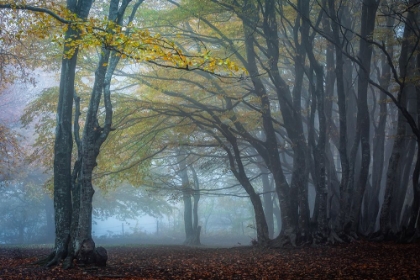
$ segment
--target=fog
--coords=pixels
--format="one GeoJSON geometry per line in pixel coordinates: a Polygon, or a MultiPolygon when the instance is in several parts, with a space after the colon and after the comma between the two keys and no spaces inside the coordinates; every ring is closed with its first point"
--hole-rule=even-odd
{"type": "Polygon", "coordinates": [[[119,235],[124,236],[125,234],[129,235],[135,232],[141,231],[148,234],[152,234],[157,232],[157,227],[158,221],[156,218],[149,216],[134,220],[136,219],[130,219],[123,221],[119,220],[115,217],[111,217],[104,220],[94,220],[93,230],[93,234],[98,237],[104,236],[107,237],[107,236],[111,237],[115,235],[119,235]]]}
{"type": "MultiPolygon", "coordinates": [[[[36,119],[24,127],[19,120],[25,112],[25,108],[45,90],[57,86],[58,82],[57,74],[39,69],[29,74],[34,78],[34,83],[16,83],[2,93],[0,102],[2,110],[0,114],[3,123],[8,123],[16,135],[20,146],[25,148],[25,154],[20,156],[22,160],[10,167],[7,173],[2,173],[3,179],[1,183],[0,210],[0,244],[54,244],[54,223],[51,187],[49,180],[51,175],[51,170],[34,162],[29,162],[23,158],[31,156],[34,151],[33,145],[36,141],[35,127],[37,123],[36,119]]],[[[131,196],[138,196],[140,200],[146,207],[134,202],[125,204],[125,202],[117,203],[115,199],[120,194],[122,200],[124,193],[112,192],[108,193],[98,189],[94,199],[93,235],[98,244],[182,244],[185,240],[185,236],[183,216],[183,205],[180,201],[181,194],[178,190],[170,191],[167,195],[155,194],[159,199],[148,201],[151,196],[132,186],[128,186],[126,191],[131,196]],[[163,204],[162,209],[149,204],[154,202],[163,204]]],[[[256,235],[253,223],[252,212],[249,206],[245,206],[246,211],[239,211],[236,216],[232,216],[231,202],[235,201],[239,205],[246,205],[247,196],[241,198],[218,196],[211,192],[207,196],[203,190],[199,211],[201,217],[199,223],[202,227],[201,242],[210,246],[226,246],[249,245],[256,235]]],[[[162,166],[158,168],[170,172],[170,166],[162,166]]],[[[207,180],[215,180],[210,176],[207,180]]],[[[176,179],[170,184],[176,184],[176,179]]],[[[219,182],[218,187],[224,187],[219,182]]]]}
{"type": "MultiPolygon", "coordinates": [[[[26,177],[24,182],[13,182],[2,186],[2,195],[0,199],[0,243],[12,245],[25,244],[53,244],[54,239],[53,210],[51,197],[47,191],[43,191],[43,181],[29,181],[41,175],[37,174],[26,177]]],[[[163,215],[159,217],[153,217],[140,212],[137,219],[127,218],[123,219],[113,216],[108,217],[94,215],[93,230],[93,236],[98,244],[182,244],[185,238],[182,206],[178,203],[172,206],[170,215],[163,215]]],[[[230,207],[222,208],[218,198],[203,199],[204,210],[198,213],[207,219],[200,219],[200,225],[203,225],[201,240],[202,244],[210,246],[230,246],[249,245],[251,240],[255,238],[255,230],[252,224],[252,212],[246,215],[233,217],[229,215],[230,207]],[[219,205],[214,214],[210,213],[208,207],[215,204],[219,205]]],[[[128,216],[132,216],[131,212],[128,216]]]]}
{"type": "MultiPolygon", "coordinates": [[[[75,246],[75,254],[80,252],[81,244],[117,244],[169,244],[231,246],[251,244],[276,247],[347,242],[363,236],[376,240],[395,240],[410,242],[420,237],[420,103],[418,95],[419,36],[415,5],[379,5],[379,1],[353,1],[336,6],[334,1],[314,1],[308,6],[302,0],[295,6],[291,1],[236,1],[232,3],[193,1],[146,1],[118,5],[100,1],[82,1],[74,16],[89,19],[70,23],[71,28],[53,29],[38,23],[29,10],[4,10],[5,17],[0,22],[1,38],[0,84],[0,243],[8,244],[55,243],[56,251],[53,262],[65,254],[68,241],[75,246]],[[32,24],[30,28],[13,19],[26,16],[32,24]],[[34,38],[25,33],[33,27],[36,31],[34,38]]],[[[64,25],[70,22],[54,17],[64,25]]],[[[96,246],[88,246],[91,255],[96,246]]]]}
{"type": "MultiPolygon", "coordinates": [[[[22,244],[53,244],[54,238],[54,229],[53,206],[51,195],[45,187],[47,175],[36,169],[31,172],[27,171],[25,177],[2,183],[2,194],[0,198],[0,243],[13,245],[22,244]]],[[[98,244],[183,244],[185,237],[182,204],[178,202],[171,204],[168,214],[162,214],[158,216],[150,216],[139,210],[133,210],[122,208],[116,217],[111,215],[115,209],[108,209],[101,205],[99,198],[94,205],[93,236],[98,244]],[[133,215],[139,218],[133,219],[133,215]]],[[[202,244],[210,246],[228,246],[249,245],[251,240],[255,238],[255,228],[253,224],[252,211],[248,207],[244,207],[245,211],[232,211],[232,202],[242,206],[246,203],[246,199],[224,197],[220,198],[202,198],[199,214],[201,218],[199,223],[202,227],[201,238],[202,244]]],[[[97,197],[102,195],[98,192],[97,197]]]]}

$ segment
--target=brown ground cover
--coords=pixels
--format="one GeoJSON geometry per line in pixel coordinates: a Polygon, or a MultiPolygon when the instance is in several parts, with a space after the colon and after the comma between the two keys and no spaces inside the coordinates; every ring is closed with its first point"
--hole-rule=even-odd
{"type": "Polygon", "coordinates": [[[420,244],[371,243],[361,241],[337,246],[290,249],[261,249],[250,247],[218,248],[171,246],[133,246],[107,247],[109,258],[108,265],[104,268],[76,266],[69,270],[64,270],[59,266],[51,268],[46,268],[31,264],[41,256],[49,253],[51,249],[43,248],[20,248],[0,247],[0,279],[152,279],[420,279],[420,244]]]}

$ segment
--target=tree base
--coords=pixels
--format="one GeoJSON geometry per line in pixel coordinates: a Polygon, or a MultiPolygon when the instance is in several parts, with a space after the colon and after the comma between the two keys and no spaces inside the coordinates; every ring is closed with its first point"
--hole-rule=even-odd
{"type": "Polygon", "coordinates": [[[187,237],[183,244],[189,246],[200,246],[201,244],[200,240],[201,226],[198,226],[189,237],[187,237]]]}
{"type": "Polygon", "coordinates": [[[102,247],[95,247],[95,245],[94,241],[90,238],[90,239],[85,240],[82,244],[80,251],[77,258],[77,263],[80,265],[88,265],[105,266],[108,259],[108,257],[106,249],[102,247]]]}
{"type": "Polygon", "coordinates": [[[88,239],[83,242],[80,250],[76,257],[70,253],[68,254],[66,250],[59,249],[59,248],[50,253],[48,256],[33,263],[35,265],[39,265],[47,267],[51,267],[57,265],[64,259],[62,266],[64,270],[73,267],[73,260],[77,258],[77,264],[80,266],[89,265],[93,265],[101,267],[105,266],[108,259],[107,250],[102,247],[95,247],[95,243],[92,239],[88,239]]]}

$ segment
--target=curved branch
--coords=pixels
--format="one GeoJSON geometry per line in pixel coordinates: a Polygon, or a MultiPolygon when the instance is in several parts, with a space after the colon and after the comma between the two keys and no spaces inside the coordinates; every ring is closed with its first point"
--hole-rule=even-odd
{"type": "Polygon", "coordinates": [[[60,16],[54,12],[46,8],[37,7],[23,4],[24,5],[8,4],[0,4],[0,9],[4,9],[21,10],[26,10],[40,13],[44,13],[49,15],[53,17],[55,19],[65,24],[70,24],[74,22],[65,19],[60,16]]]}

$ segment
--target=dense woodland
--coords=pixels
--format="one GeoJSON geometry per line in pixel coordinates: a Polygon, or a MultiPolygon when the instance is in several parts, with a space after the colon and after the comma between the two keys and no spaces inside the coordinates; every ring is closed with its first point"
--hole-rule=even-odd
{"type": "Polygon", "coordinates": [[[112,190],[129,186],[147,193],[139,201],[149,213],[166,213],[168,197],[182,202],[186,245],[200,245],[200,203],[204,197],[247,197],[247,207],[252,207],[256,246],[276,247],[342,243],[365,237],[374,240],[416,241],[419,237],[420,193],[420,100],[419,95],[420,53],[420,1],[412,0],[309,0],[188,0],[172,1],[112,0],[108,1],[70,0],[65,2],[29,1],[0,1],[0,80],[2,93],[12,83],[32,81],[29,69],[55,73],[59,72],[59,86],[46,89],[28,104],[20,122],[37,136],[32,146],[23,148],[7,121],[0,124],[0,156],[2,193],[24,162],[40,167],[51,177],[42,188],[53,192],[56,234],[54,250],[45,262],[51,266],[65,258],[64,266],[70,266],[76,256],[96,252],[92,237],[92,201],[95,189],[112,190]]]}

